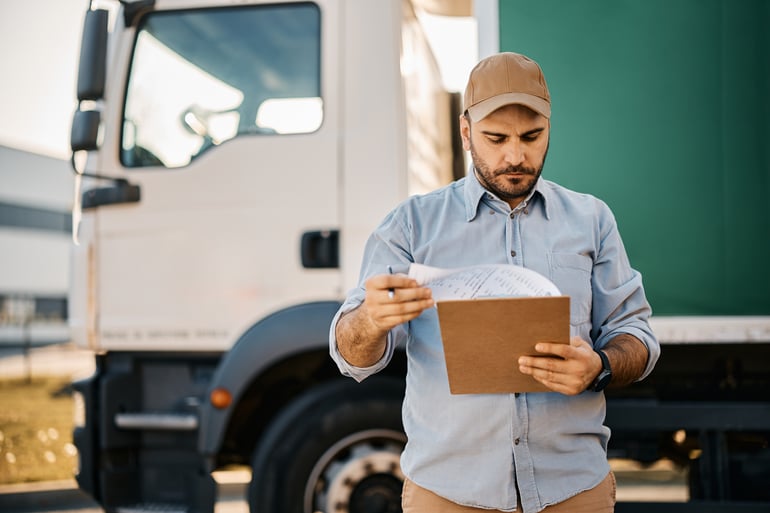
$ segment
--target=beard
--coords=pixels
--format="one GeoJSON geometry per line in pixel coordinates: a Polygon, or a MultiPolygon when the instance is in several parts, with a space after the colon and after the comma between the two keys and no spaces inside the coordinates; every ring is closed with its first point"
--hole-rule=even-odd
{"type": "Polygon", "coordinates": [[[540,166],[536,168],[521,165],[515,166],[510,166],[493,170],[488,164],[477,156],[472,140],[470,146],[470,152],[476,173],[483,186],[502,200],[509,202],[513,201],[517,203],[527,197],[533,190],[542,172],[548,151],[548,146],[540,166]]]}

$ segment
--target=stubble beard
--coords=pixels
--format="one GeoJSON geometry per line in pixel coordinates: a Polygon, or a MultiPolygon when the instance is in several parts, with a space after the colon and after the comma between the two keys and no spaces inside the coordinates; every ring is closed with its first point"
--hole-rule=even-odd
{"type": "Polygon", "coordinates": [[[547,147],[540,166],[536,168],[521,166],[514,166],[493,170],[478,156],[471,140],[470,147],[471,157],[479,179],[484,187],[502,200],[507,201],[520,200],[527,197],[533,190],[542,172],[548,151],[547,147]],[[515,172],[520,176],[514,176],[515,172]]]}

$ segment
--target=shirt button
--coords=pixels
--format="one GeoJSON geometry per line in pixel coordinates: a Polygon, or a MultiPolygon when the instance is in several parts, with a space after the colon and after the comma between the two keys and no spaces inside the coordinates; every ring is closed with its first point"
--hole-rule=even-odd
{"type": "Polygon", "coordinates": [[[520,438],[516,438],[514,441],[515,446],[516,445],[519,445],[520,441],[520,438]]]}
{"type": "Polygon", "coordinates": [[[510,218],[513,219],[515,216],[515,212],[511,212],[510,214],[510,218]]]}
{"type": "Polygon", "coordinates": [[[516,251],[511,251],[511,256],[514,257],[516,256],[516,251]]]}
{"type": "Polygon", "coordinates": [[[515,398],[518,398],[520,395],[520,393],[514,393],[515,398]]]}
{"type": "Polygon", "coordinates": [[[524,209],[524,214],[528,214],[528,209],[524,209]]]}
{"type": "Polygon", "coordinates": [[[490,215],[494,215],[495,213],[495,211],[494,210],[490,210],[489,213],[490,215]]]}

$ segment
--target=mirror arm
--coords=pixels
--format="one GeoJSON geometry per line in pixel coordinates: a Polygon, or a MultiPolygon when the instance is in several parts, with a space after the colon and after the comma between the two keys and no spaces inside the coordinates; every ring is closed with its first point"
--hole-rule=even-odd
{"type": "Polygon", "coordinates": [[[102,175],[95,173],[88,173],[78,168],[75,156],[80,152],[72,152],[71,165],[75,175],[72,214],[72,239],[75,246],[79,245],[79,230],[83,209],[87,209],[110,204],[139,202],[140,198],[140,187],[130,183],[127,179],[102,175]],[[89,194],[96,194],[95,198],[90,197],[85,206],[82,190],[82,181],[83,177],[101,180],[109,181],[115,184],[115,188],[89,190],[89,194]]]}
{"type": "Polygon", "coordinates": [[[99,180],[110,181],[120,186],[126,186],[131,185],[127,179],[123,178],[115,177],[93,173],[86,172],[79,169],[75,159],[75,155],[79,152],[73,152],[70,158],[71,167],[75,175],[82,177],[90,178],[99,180]]]}

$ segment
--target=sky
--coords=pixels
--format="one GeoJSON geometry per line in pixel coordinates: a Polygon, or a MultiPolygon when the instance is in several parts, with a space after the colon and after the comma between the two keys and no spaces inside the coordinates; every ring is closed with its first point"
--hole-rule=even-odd
{"type": "Polygon", "coordinates": [[[52,0],[20,1],[0,0],[0,144],[63,159],[69,158],[69,134],[72,114],[76,108],[75,87],[81,31],[87,0],[52,0]]]}
{"type": "MultiPolygon", "coordinates": [[[[77,66],[84,13],[88,6],[88,0],[52,0],[22,1],[0,0],[0,145],[63,159],[69,159],[69,137],[72,115],[77,106],[75,99],[77,66]]],[[[475,22],[470,19],[444,19],[429,17],[424,19],[431,43],[442,70],[445,86],[450,90],[461,91],[476,57],[476,42],[475,22]]]]}

